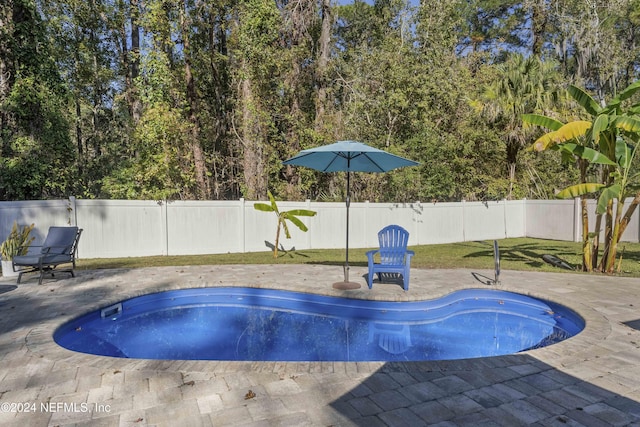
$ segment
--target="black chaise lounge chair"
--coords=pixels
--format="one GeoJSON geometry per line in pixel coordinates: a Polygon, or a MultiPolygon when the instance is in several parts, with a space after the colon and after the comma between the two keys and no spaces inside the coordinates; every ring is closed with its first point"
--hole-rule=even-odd
{"type": "Polygon", "coordinates": [[[17,280],[18,285],[21,281],[22,274],[36,272],[40,272],[38,284],[41,284],[45,274],[51,274],[53,278],[55,272],[61,272],[70,273],[74,278],[75,261],[75,257],[77,246],[82,230],[77,227],[55,227],[50,227],[44,242],[41,246],[31,246],[29,250],[41,248],[40,250],[23,256],[17,256],[13,257],[13,270],[19,272],[17,280]],[[56,269],[57,266],[69,264],[68,268],[62,269],[56,269]]]}

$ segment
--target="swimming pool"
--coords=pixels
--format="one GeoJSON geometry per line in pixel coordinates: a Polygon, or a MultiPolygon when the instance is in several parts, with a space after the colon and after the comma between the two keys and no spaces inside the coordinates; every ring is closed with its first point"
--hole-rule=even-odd
{"type": "Polygon", "coordinates": [[[53,333],[55,342],[67,349],[90,354],[126,358],[188,360],[299,361],[407,361],[460,359],[510,354],[554,344],[577,334],[584,328],[584,320],[572,310],[555,303],[505,291],[481,289],[460,290],[437,300],[406,302],[389,302],[349,299],[286,291],[254,288],[222,287],[175,290],[145,295],[120,302],[82,316],[64,324],[53,333]]]}

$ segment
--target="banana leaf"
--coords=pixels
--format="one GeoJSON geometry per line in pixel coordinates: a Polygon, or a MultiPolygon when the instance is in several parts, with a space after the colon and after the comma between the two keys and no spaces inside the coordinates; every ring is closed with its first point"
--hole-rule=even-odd
{"type": "Polygon", "coordinates": [[[562,150],[586,160],[593,164],[602,164],[615,166],[617,164],[614,162],[605,155],[596,150],[579,144],[573,143],[565,143],[557,145],[562,150]]]}
{"type": "Polygon", "coordinates": [[[534,142],[533,147],[536,151],[543,151],[550,148],[555,145],[563,143],[584,136],[591,127],[591,122],[585,121],[575,121],[563,125],[560,129],[547,133],[534,142]]]}
{"type": "Polygon", "coordinates": [[[314,216],[318,213],[317,212],[309,210],[303,209],[296,209],[285,212],[289,215],[300,216],[306,216],[310,217],[314,216]]]}
{"type": "Polygon", "coordinates": [[[591,138],[595,143],[599,143],[600,139],[600,134],[608,128],[609,124],[609,117],[604,114],[598,116],[593,123],[591,138]]]}
{"type": "Polygon", "coordinates": [[[564,124],[564,123],[550,117],[545,116],[536,114],[523,114],[522,117],[524,122],[532,125],[536,125],[555,131],[559,130],[564,124]]]}
{"type": "Polygon", "coordinates": [[[602,110],[602,109],[594,99],[583,90],[573,85],[569,85],[567,90],[572,97],[577,101],[579,105],[583,107],[587,112],[593,116],[597,116],[602,110]]]}
{"type": "Polygon", "coordinates": [[[625,116],[617,116],[613,124],[618,128],[630,133],[634,133],[640,131],[640,119],[635,117],[625,116]]]}
{"type": "Polygon", "coordinates": [[[272,206],[270,204],[262,203],[254,203],[254,209],[261,211],[268,212],[272,212],[274,211],[272,206]]]}
{"type": "Polygon", "coordinates": [[[566,199],[573,198],[581,196],[585,194],[593,193],[597,192],[605,186],[604,184],[594,183],[582,183],[584,184],[579,184],[568,187],[561,191],[556,195],[557,198],[566,199]]]}
{"type": "Polygon", "coordinates": [[[633,157],[633,152],[634,148],[626,143],[623,139],[619,138],[616,142],[615,153],[617,161],[621,168],[625,169],[625,170],[629,168],[633,157]]]}
{"type": "Polygon", "coordinates": [[[621,195],[621,188],[619,184],[614,184],[604,189],[599,197],[596,212],[598,214],[605,214],[609,201],[615,199],[619,199],[621,195]]]}
{"type": "Polygon", "coordinates": [[[640,88],[640,81],[636,81],[627,87],[615,98],[608,104],[612,106],[617,106],[623,101],[633,96],[640,88]]]}
{"type": "Polygon", "coordinates": [[[302,231],[304,232],[309,231],[307,227],[301,220],[294,216],[292,216],[288,215],[292,212],[286,212],[283,214],[286,219],[290,221],[295,225],[302,231]]]}

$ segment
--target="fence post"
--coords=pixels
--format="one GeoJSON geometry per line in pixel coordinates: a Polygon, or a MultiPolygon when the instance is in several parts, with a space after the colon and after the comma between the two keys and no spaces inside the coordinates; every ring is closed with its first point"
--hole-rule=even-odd
{"type": "Polygon", "coordinates": [[[421,238],[420,240],[421,232],[421,225],[420,227],[421,222],[422,222],[418,216],[421,208],[421,203],[418,199],[416,202],[415,200],[415,206],[412,210],[412,213],[414,225],[414,236],[416,236],[416,240],[414,242],[415,245],[420,245],[421,243],[421,238]]]}
{"type": "Polygon", "coordinates": [[[505,239],[508,238],[508,230],[507,211],[507,199],[505,198],[501,201],[503,202],[504,228],[504,237],[505,239]]]}
{"type": "Polygon", "coordinates": [[[240,217],[240,222],[241,226],[239,232],[240,230],[240,236],[239,236],[241,244],[241,253],[246,253],[246,243],[245,239],[246,235],[246,224],[245,203],[245,199],[240,197],[239,201],[240,217]]]}
{"type": "Polygon", "coordinates": [[[77,226],[77,218],[76,201],[76,197],[74,196],[69,196],[67,207],[68,215],[68,225],[73,226],[77,226]]]}
{"type": "Polygon", "coordinates": [[[159,208],[161,209],[161,230],[162,251],[162,255],[169,256],[169,250],[168,229],[169,225],[168,214],[168,202],[166,199],[158,201],[159,208]]]}
{"type": "Polygon", "coordinates": [[[574,199],[574,242],[579,242],[582,240],[581,213],[581,200],[579,196],[574,199]]]}
{"type": "Polygon", "coordinates": [[[462,236],[463,242],[466,242],[465,223],[465,200],[463,199],[461,200],[462,218],[462,236]]]}
{"type": "Polygon", "coordinates": [[[521,237],[528,237],[527,234],[527,198],[523,198],[522,200],[523,206],[523,211],[522,218],[523,224],[522,222],[524,236],[521,237]]]}
{"type": "MultiPolygon", "coordinates": [[[[306,248],[303,249],[311,249],[311,236],[310,229],[305,233],[306,235],[306,248]]],[[[311,209],[311,201],[310,199],[306,199],[305,204],[305,209],[310,211],[311,209]]],[[[306,221],[311,222],[313,217],[308,217],[310,218],[306,221]]]]}
{"type": "Polygon", "coordinates": [[[370,220],[369,222],[370,211],[369,209],[370,205],[370,201],[369,200],[365,200],[364,217],[364,228],[365,232],[364,241],[364,246],[367,248],[374,246],[370,242],[370,233],[368,233],[370,220]]]}

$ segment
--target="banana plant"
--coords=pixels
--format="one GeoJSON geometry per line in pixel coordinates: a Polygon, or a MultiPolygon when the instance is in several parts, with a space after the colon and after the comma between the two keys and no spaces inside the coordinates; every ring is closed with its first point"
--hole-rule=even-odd
{"type": "Polygon", "coordinates": [[[297,216],[303,216],[310,217],[315,216],[317,212],[303,209],[298,209],[282,212],[281,213],[271,192],[267,191],[270,202],[269,204],[260,202],[254,203],[254,209],[265,212],[274,212],[278,218],[275,242],[273,253],[274,258],[277,258],[278,252],[279,241],[281,229],[284,229],[286,239],[292,238],[286,221],[289,221],[296,226],[303,232],[307,232],[308,228],[297,216]]]}
{"type": "Polygon", "coordinates": [[[630,194],[630,190],[635,190],[631,184],[638,175],[631,175],[632,163],[640,136],[640,103],[633,104],[623,111],[622,103],[640,90],[640,81],[629,86],[608,104],[602,107],[583,90],[574,86],[569,86],[568,92],[592,117],[591,121],[578,120],[564,124],[544,116],[528,115],[523,117],[525,122],[542,126],[552,130],[536,140],[531,148],[538,151],[550,149],[558,150],[566,156],[571,156],[577,159],[581,170],[581,182],[562,190],[557,196],[561,198],[570,198],[581,197],[583,209],[583,267],[589,271],[597,264],[598,242],[602,216],[605,215],[605,248],[599,270],[608,273],[613,273],[617,249],[617,245],[632,215],[640,202],[640,190],[630,194]],[[599,193],[596,214],[596,224],[594,233],[589,234],[586,210],[586,195],[599,193]],[[590,164],[601,165],[603,172],[600,182],[586,182],[586,167],[590,164]],[[625,213],[625,198],[635,194],[634,199],[625,213]],[[614,201],[617,201],[615,216],[613,210],[614,201]],[[591,245],[587,236],[592,238],[591,245]]]}
{"type": "Polygon", "coordinates": [[[0,246],[0,255],[3,261],[11,261],[14,256],[26,255],[28,251],[28,248],[35,238],[29,235],[34,228],[34,224],[21,226],[18,226],[17,221],[14,221],[11,231],[5,240],[0,246]]]}
{"type": "MultiPolygon", "coordinates": [[[[596,157],[597,151],[585,146],[585,134],[591,128],[591,123],[586,121],[580,121],[565,123],[550,117],[534,114],[525,114],[522,119],[526,123],[543,127],[552,131],[541,137],[531,146],[529,150],[543,151],[548,149],[559,151],[566,162],[576,161],[580,174],[580,185],[585,184],[587,175],[588,157],[596,157]]],[[[583,271],[592,271],[594,262],[591,249],[594,243],[593,236],[589,234],[589,226],[587,198],[585,193],[581,198],[581,205],[583,261],[582,266],[583,271]]]]}

